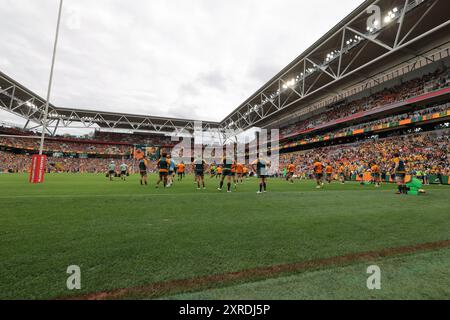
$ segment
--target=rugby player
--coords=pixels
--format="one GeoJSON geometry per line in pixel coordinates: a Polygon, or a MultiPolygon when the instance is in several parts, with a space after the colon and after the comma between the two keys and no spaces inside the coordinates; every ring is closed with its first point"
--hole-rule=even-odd
{"type": "Polygon", "coordinates": [[[381,180],[380,169],[376,163],[374,162],[373,161],[371,168],[372,182],[374,183],[375,187],[380,187],[381,185],[381,180]]]}
{"type": "Polygon", "coordinates": [[[148,179],[147,172],[148,164],[146,156],[145,156],[139,161],[138,168],[139,166],[140,178],[140,184],[143,185],[148,185],[148,179]]]}
{"type": "Polygon", "coordinates": [[[166,188],[168,180],[168,174],[170,165],[170,161],[167,157],[167,154],[164,153],[157,163],[157,166],[159,170],[159,178],[156,185],[156,188],[158,188],[161,181],[163,181],[164,188],[166,188]]]}
{"type": "Polygon", "coordinates": [[[331,163],[328,163],[325,169],[326,175],[326,181],[329,183],[327,184],[331,184],[332,180],[333,168],[331,165],[331,163]]]}
{"type": "Polygon", "coordinates": [[[293,177],[295,173],[295,165],[294,165],[292,160],[291,160],[286,169],[286,181],[291,182],[293,184],[294,182],[293,177]]]}
{"type": "Polygon", "coordinates": [[[234,188],[236,191],[237,187],[237,162],[236,157],[232,164],[231,170],[233,179],[234,188]]]}
{"type": "Polygon", "coordinates": [[[185,169],[185,166],[184,162],[181,162],[181,163],[177,165],[177,171],[178,177],[178,181],[182,181],[185,169]]]}
{"type": "Polygon", "coordinates": [[[170,162],[169,167],[167,178],[167,187],[171,187],[172,183],[173,185],[173,181],[175,174],[175,165],[176,167],[174,160],[172,159],[170,153],[169,155],[168,153],[167,158],[170,162]]]}
{"type": "Polygon", "coordinates": [[[126,163],[125,165],[124,161],[120,166],[120,178],[124,181],[126,181],[126,178],[128,167],[126,163]]]}
{"type": "Polygon", "coordinates": [[[216,180],[217,178],[221,179],[223,168],[222,170],[222,166],[218,165],[216,169],[216,180]]]}
{"type": "Polygon", "coordinates": [[[251,165],[253,170],[257,175],[259,179],[259,190],[256,194],[266,193],[267,191],[267,186],[266,181],[268,174],[268,169],[270,166],[270,162],[259,156],[258,157],[257,159],[253,161],[251,165]]]}
{"type": "Polygon", "coordinates": [[[341,164],[338,169],[338,171],[339,181],[343,184],[345,184],[345,174],[346,168],[341,164]]]}
{"type": "Polygon", "coordinates": [[[405,179],[406,177],[406,172],[405,165],[404,161],[400,158],[400,154],[395,152],[393,160],[393,168],[394,170],[395,178],[398,188],[397,194],[406,194],[407,192],[405,179]]]}
{"type": "Polygon", "coordinates": [[[212,178],[216,176],[216,173],[217,167],[215,163],[213,163],[210,167],[210,178],[212,178]]]}
{"type": "Polygon", "coordinates": [[[364,163],[362,163],[357,167],[357,171],[360,181],[360,185],[364,185],[364,177],[365,167],[364,163]]]}
{"type": "Polygon", "coordinates": [[[108,173],[110,181],[113,181],[113,179],[115,175],[116,166],[114,161],[111,161],[111,162],[108,167],[108,173]]]}
{"type": "Polygon", "coordinates": [[[231,179],[233,176],[232,167],[234,163],[234,160],[229,159],[228,160],[226,156],[222,159],[222,163],[221,176],[220,185],[218,189],[220,191],[222,191],[225,178],[227,179],[227,193],[231,193],[231,179]]]}
{"type": "Polygon", "coordinates": [[[313,165],[315,178],[317,183],[317,187],[315,188],[323,188],[324,184],[322,180],[323,178],[323,165],[317,157],[313,165]]]}
{"type": "Polygon", "coordinates": [[[240,163],[237,163],[236,168],[237,178],[237,182],[241,184],[243,183],[244,169],[244,165],[240,163]]]}
{"type": "Polygon", "coordinates": [[[204,159],[197,158],[192,164],[195,175],[197,182],[197,190],[201,190],[201,184],[204,190],[206,189],[205,185],[204,176],[204,171],[206,170],[207,164],[204,159]]]}

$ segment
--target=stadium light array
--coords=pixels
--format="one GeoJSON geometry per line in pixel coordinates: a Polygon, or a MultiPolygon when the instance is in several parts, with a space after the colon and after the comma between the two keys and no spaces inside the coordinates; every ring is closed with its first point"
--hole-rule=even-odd
{"type": "Polygon", "coordinates": [[[35,109],[38,109],[36,105],[28,101],[25,103],[27,107],[37,110],[35,109]]]}
{"type": "Polygon", "coordinates": [[[393,21],[393,20],[397,18],[397,14],[399,10],[398,9],[396,6],[395,8],[394,8],[388,12],[387,16],[384,18],[384,22],[387,24],[388,24],[393,21]]]}

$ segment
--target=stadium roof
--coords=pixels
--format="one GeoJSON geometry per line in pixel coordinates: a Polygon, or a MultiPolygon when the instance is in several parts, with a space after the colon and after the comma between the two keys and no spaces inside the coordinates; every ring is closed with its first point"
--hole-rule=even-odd
{"type": "MultiPolygon", "coordinates": [[[[294,112],[306,110],[313,104],[326,97],[339,95],[342,89],[371,78],[383,68],[393,67],[411,58],[420,58],[424,53],[450,43],[450,22],[448,14],[448,0],[367,0],[358,7],[326,34],[282,70],[220,122],[203,121],[203,129],[230,129],[245,130],[257,125],[263,127],[269,125],[275,119],[282,117],[292,117],[294,112]]],[[[142,130],[163,133],[174,133],[184,129],[190,131],[194,129],[194,120],[170,118],[57,107],[50,104],[49,115],[50,124],[55,130],[60,126],[67,127],[76,122],[81,123],[88,128],[96,125],[104,129],[142,130]]],[[[11,112],[37,124],[42,125],[45,100],[7,76],[0,72],[0,108],[11,112]]]]}
{"type": "MultiPolygon", "coordinates": [[[[50,103],[48,120],[55,129],[59,126],[69,127],[70,124],[79,122],[88,128],[96,125],[101,128],[108,129],[140,130],[151,131],[161,133],[170,133],[179,132],[182,130],[193,131],[196,120],[190,119],[184,119],[122,113],[93,110],[66,108],[57,107],[50,103]]],[[[35,123],[42,124],[45,107],[45,100],[36,94],[1,72],[0,73],[0,107],[35,123]]],[[[203,128],[218,129],[220,124],[218,122],[202,121],[203,128]]]]}

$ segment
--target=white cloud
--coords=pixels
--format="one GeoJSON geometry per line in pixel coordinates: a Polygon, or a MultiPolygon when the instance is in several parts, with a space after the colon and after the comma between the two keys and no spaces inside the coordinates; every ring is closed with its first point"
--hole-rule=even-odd
{"type": "MultiPolygon", "coordinates": [[[[52,103],[59,106],[176,117],[197,118],[207,120],[220,120],[355,8],[357,4],[354,0],[279,1],[257,0],[136,0],[132,1],[106,0],[66,0],[56,65],[52,103]]],[[[58,0],[0,0],[0,34],[1,70],[40,95],[45,96],[57,10],[58,0]]],[[[2,111],[0,119],[7,118],[2,111]]]]}

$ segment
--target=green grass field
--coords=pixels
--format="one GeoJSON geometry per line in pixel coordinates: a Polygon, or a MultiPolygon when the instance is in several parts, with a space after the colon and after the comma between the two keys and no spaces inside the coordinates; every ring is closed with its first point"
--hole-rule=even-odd
{"type": "Polygon", "coordinates": [[[217,191],[217,180],[207,178],[207,190],[197,190],[190,176],[170,189],[154,189],[156,177],[152,176],[148,187],[140,187],[137,176],[130,176],[126,182],[118,180],[110,182],[102,175],[82,175],[50,174],[43,185],[29,185],[25,175],[0,175],[0,299],[40,299],[74,297],[118,289],[142,288],[138,290],[125,290],[111,298],[216,299],[427,299],[450,298],[450,248],[417,251],[335,264],[319,265],[303,270],[293,270],[261,275],[252,274],[227,281],[190,281],[186,286],[166,285],[164,290],[155,290],[154,283],[170,284],[175,280],[199,278],[279,265],[293,264],[308,261],[441,241],[450,239],[450,213],[449,206],[450,186],[429,186],[424,196],[397,196],[393,185],[384,185],[380,189],[355,183],[326,185],[324,190],[315,190],[313,181],[301,182],[291,185],[281,180],[269,180],[267,194],[257,195],[257,179],[250,179],[231,194],[217,191]],[[382,270],[382,290],[367,290],[366,285],[366,267],[376,263],[382,270]],[[81,290],[69,291],[66,287],[68,265],[78,265],[81,269],[81,290]]]}

